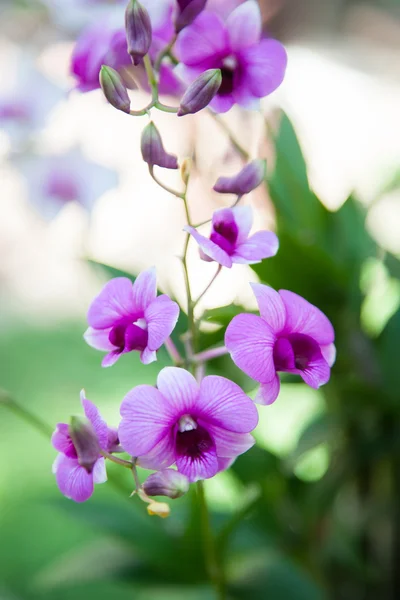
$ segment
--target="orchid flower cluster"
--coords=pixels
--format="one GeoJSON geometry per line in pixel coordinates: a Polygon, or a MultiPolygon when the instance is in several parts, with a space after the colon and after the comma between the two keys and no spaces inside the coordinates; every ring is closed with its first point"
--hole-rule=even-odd
{"type": "MultiPolygon", "coordinates": [[[[154,180],[183,203],[187,220],[182,262],[186,285],[188,330],[183,337],[184,353],[180,353],[172,337],[181,309],[167,294],[158,295],[155,268],[144,270],[133,282],[123,276],[108,281],[88,310],[88,328],[83,337],[90,346],[105,353],[101,366],[111,367],[125,354],[137,351],[144,366],[157,360],[157,353],[164,345],[174,365],[160,369],[155,386],[140,384],[127,393],[120,406],[121,420],[117,429],[108,427],[94,404],[81,392],[81,401],[85,419],[74,417],[69,424],[59,423],[51,441],[59,453],[53,468],[58,486],[64,495],[78,502],[86,501],[93,494],[94,484],[106,481],[106,460],[133,471],[134,493],[147,504],[149,513],[167,517],[170,509],[167,504],[154,500],[158,495],[174,499],[187,492],[190,484],[211,478],[228,467],[254,444],[252,433],[258,422],[256,403],[267,406],[278,398],[280,387],[279,372],[299,375],[307,385],[316,388],[328,382],[335,357],[334,330],[328,318],[307,300],[288,290],[276,291],[267,285],[251,284],[261,314],[239,314],[232,319],[226,330],[224,346],[196,352],[199,321],[194,318],[194,310],[221,270],[235,264],[253,264],[274,256],[279,248],[278,238],[272,230],[252,233],[252,209],[240,204],[241,199],[265,181],[266,162],[258,158],[249,162],[234,177],[220,177],[214,185],[215,192],[237,196],[233,206],[216,210],[209,222],[196,225],[191,221],[188,194],[191,162],[185,159],[181,165],[182,192],[165,186],[155,174],[154,167],[178,169],[178,159],[166,151],[156,126],[151,120],[143,129],[141,144],[142,155],[154,180]],[[240,370],[260,384],[254,401],[235,383],[222,376],[204,374],[208,361],[227,352],[240,370]],[[217,263],[216,273],[204,292],[195,300],[192,295],[187,255],[190,239],[198,244],[199,259],[217,263]],[[142,484],[137,477],[137,466],[154,471],[142,484]],[[205,224],[209,227],[207,236],[200,232],[205,224]]],[[[125,29],[108,36],[103,29],[92,30],[76,45],[73,66],[81,90],[94,89],[99,83],[108,102],[117,109],[134,116],[149,116],[154,108],[182,116],[205,109],[217,112],[227,111],[234,104],[254,108],[261,98],[275,90],[283,80],[287,55],[280,42],[261,36],[261,15],[256,1],[235,2],[235,8],[222,15],[208,6],[205,0],[141,0],[130,0],[125,12],[125,29]],[[131,62],[130,77],[145,72],[152,99],[143,110],[132,111],[126,81],[131,62]],[[168,82],[181,90],[179,107],[166,106],[158,99],[168,82]],[[108,45],[105,53],[98,48],[100,38],[108,45]]]]}

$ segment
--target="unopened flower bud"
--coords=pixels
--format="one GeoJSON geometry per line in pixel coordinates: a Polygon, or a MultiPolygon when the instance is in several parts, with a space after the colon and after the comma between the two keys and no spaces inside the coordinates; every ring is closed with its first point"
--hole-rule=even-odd
{"type": "Polygon", "coordinates": [[[151,474],[146,480],[143,485],[143,489],[148,496],[165,496],[174,499],[178,498],[188,492],[189,488],[189,481],[187,477],[174,469],[165,469],[165,470],[151,474]]]}
{"type": "Polygon", "coordinates": [[[90,422],[83,418],[74,416],[71,419],[69,427],[69,434],[71,438],[77,454],[79,464],[87,470],[88,474],[92,472],[94,465],[98,459],[100,454],[100,449],[98,439],[93,427],[90,422]]]}
{"type": "Polygon", "coordinates": [[[148,503],[147,510],[149,515],[154,516],[158,516],[162,518],[167,518],[170,514],[170,508],[168,504],[164,503],[156,502],[155,501],[149,504],[148,503]]]}
{"type": "Polygon", "coordinates": [[[136,0],[130,0],[127,6],[125,14],[125,22],[128,51],[134,64],[135,65],[139,64],[140,60],[148,53],[152,39],[152,28],[150,18],[146,9],[136,0]]]}
{"type": "Polygon", "coordinates": [[[117,71],[110,67],[102,65],[99,77],[100,85],[104,94],[104,95],[110,104],[117,109],[129,114],[130,110],[130,99],[126,87],[117,71]]]}
{"type": "Polygon", "coordinates": [[[266,161],[262,159],[256,159],[248,164],[236,175],[232,177],[220,177],[217,181],[213,188],[216,192],[223,193],[232,193],[241,196],[250,192],[259,186],[265,178],[266,174],[266,161]]]}
{"type": "Polygon", "coordinates": [[[177,0],[178,8],[177,6],[178,12],[175,21],[175,29],[178,34],[184,27],[185,27],[191,24],[195,19],[202,11],[206,4],[207,0],[177,0]]]}
{"type": "Polygon", "coordinates": [[[177,157],[166,152],[164,148],[160,134],[153,122],[150,122],[145,128],[142,133],[141,142],[141,149],[143,160],[150,166],[156,165],[162,167],[172,169],[178,169],[177,157]]]}
{"type": "Polygon", "coordinates": [[[222,77],[220,69],[209,69],[201,74],[187,89],[181,100],[177,116],[183,116],[189,114],[193,114],[205,108],[211,101],[217,93],[221,85],[222,77]]]}

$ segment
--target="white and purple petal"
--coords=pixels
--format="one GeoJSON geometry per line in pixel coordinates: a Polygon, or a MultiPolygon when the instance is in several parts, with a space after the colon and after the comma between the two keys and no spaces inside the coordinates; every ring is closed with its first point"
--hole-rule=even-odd
{"type": "Polygon", "coordinates": [[[135,314],[136,308],[133,294],[132,283],[128,278],[120,277],[111,280],[105,285],[99,295],[93,301],[88,312],[88,322],[91,327],[95,329],[106,329],[112,327],[122,319],[135,314]]]}
{"type": "Polygon", "coordinates": [[[164,437],[147,453],[139,457],[137,462],[138,466],[148,469],[161,470],[170,466],[175,462],[175,450],[173,434],[171,432],[164,437]]]}
{"type": "Polygon", "coordinates": [[[261,316],[275,334],[280,333],[284,328],[286,320],[286,310],[285,305],[280,295],[272,288],[266,285],[255,283],[250,284],[255,295],[261,316]]]}
{"type": "Polygon", "coordinates": [[[256,97],[261,98],[270,94],[278,88],[284,79],[287,63],[287,55],[285,49],[281,43],[276,40],[270,39],[263,39],[260,43],[244,49],[240,53],[240,61],[243,72],[243,83],[251,92],[256,97]]]}
{"type": "Polygon", "coordinates": [[[107,450],[109,433],[108,427],[106,423],[102,418],[96,405],[85,397],[85,393],[82,389],[80,397],[81,401],[84,411],[86,417],[91,423],[96,434],[99,445],[102,450],[107,450]]]}
{"type": "Polygon", "coordinates": [[[51,439],[51,442],[53,446],[58,452],[62,453],[71,458],[77,458],[77,454],[71,437],[69,433],[69,425],[64,423],[58,423],[54,432],[51,439]]]}
{"type": "Polygon", "coordinates": [[[320,345],[328,345],[333,343],[335,335],[332,324],[323,312],[299,295],[287,290],[280,290],[279,293],[284,303],[286,310],[286,317],[285,330],[289,333],[299,333],[310,336],[320,345]]]}
{"type": "Polygon", "coordinates": [[[165,367],[160,372],[157,378],[157,386],[159,391],[169,406],[171,411],[176,415],[176,421],[182,415],[190,412],[197,401],[200,392],[199,385],[193,375],[184,369],[176,367],[165,367]]]}
{"type": "Polygon", "coordinates": [[[97,350],[101,350],[109,352],[115,348],[109,339],[109,334],[112,328],[104,329],[94,329],[93,327],[89,327],[85,332],[83,336],[87,344],[97,350]]]}
{"type": "Polygon", "coordinates": [[[246,264],[253,264],[276,255],[279,247],[279,241],[275,233],[268,231],[259,231],[243,242],[238,245],[232,257],[232,261],[235,263],[246,264]]]}
{"type": "Polygon", "coordinates": [[[230,45],[231,49],[235,52],[256,44],[260,41],[262,23],[261,14],[258,2],[252,0],[248,0],[236,8],[228,17],[226,21],[226,27],[228,31],[230,45]]]}
{"type": "Polygon", "coordinates": [[[176,463],[179,472],[186,476],[191,483],[201,480],[211,478],[218,472],[219,468],[217,456],[214,448],[212,448],[202,453],[201,456],[193,458],[185,455],[177,456],[176,463]]]}
{"type": "Polygon", "coordinates": [[[176,55],[181,62],[188,66],[201,66],[203,70],[210,68],[218,68],[218,58],[229,53],[229,42],[226,28],[223,22],[216,14],[208,12],[202,12],[190,26],[185,28],[179,35],[175,48],[176,55]]]}
{"type": "Polygon", "coordinates": [[[173,301],[166,295],[161,295],[151,302],[145,310],[144,317],[147,323],[148,338],[147,347],[152,351],[158,350],[173,331],[179,316],[179,307],[177,303],[173,301]]]}
{"type": "Polygon", "coordinates": [[[254,437],[249,433],[238,433],[230,431],[215,425],[207,424],[207,429],[211,436],[215,444],[218,458],[234,458],[250,449],[254,445],[255,441],[254,437]]]}
{"type": "Polygon", "coordinates": [[[83,502],[89,499],[93,493],[94,486],[93,473],[88,473],[84,467],[80,466],[77,459],[70,458],[61,454],[57,458],[53,466],[53,472],[55,473],[57,485],[64,496],[77,502],[83,502]]]}
{"type": "Polygon", "coordinates": [[[171,409],[169,404],[159,391],[153,387],[148,385],[139,385],[130,391],[123,400],[120,409],[122,420],[119,426],[118,433],[121,444],[125,451],[134,456],[140,456],[146,454],[151,450],[167,435],[170,428],[174,424],[175,416],[171,409]]]}
{"type": "Polygon", "coordinates": [[[234,317],[228,326],[225,335],[225,344],[235,364],[249,376],[259,382],[266,383],[272,380],[275,375],[275,369],[273,357],[273,350],[276,337],[272,330],[262,318],[256,315],[248,314],[241,314],[234,317]]]}
{"type": "Polygon", "coordinates": [[[223,377],[211,375],[204,378],[200,385],[200,394],[195,407],[196,417],[227,430],[239,433],[247,433],[253,430],[256,426],[258,422],[258,413],[256,407],[250,399],[237,384],[223,377]]]}
{"type": "Polygon", "coordinates": [[[155,299],[157,294],[156,271],[154,267],[140,273],[133,284],[133,301],[136,313],[143,313],[146,309],[155,299]]]}
{"type": "Polygon", "coordinates": [[[280,390],[280,379],[277,374],[271,382],[261,384],[254,399],[255,403],[262,405],[269,405],[273,403],[277,398],[279,394],[280,390]]]}
{"type": "Polygon", "coordinates": [[[191,234],[196,241],[199,245],[204,254],[223,266],[231,268],[232,264],[232,260],[230,256],[225,251],[212,241],[199,233],[195,228],[189,226],[185,226],[184,230],[191,234]]]}

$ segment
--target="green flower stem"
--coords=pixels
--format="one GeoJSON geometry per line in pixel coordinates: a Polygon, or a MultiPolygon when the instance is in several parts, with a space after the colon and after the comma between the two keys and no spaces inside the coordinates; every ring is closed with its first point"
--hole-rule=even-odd
{"type": "Polygon", "coordinates": [[[162,62],[164,58],[170,55],[177,38],[177,34],[175,34],[171,40],[159,54],[156,59],[154,63],[154,69],[156,73],[159,73],[160,68],[162,62]]]}
{"type": "Polygon", "coordinates": [[[215,588],[218,600],[226,600],[226,593],[224,577],[219,563],[217,558],[215,542],[211,526],[208,508],[207,506],[203,481],[198,481],[197,484],[198,499],[200,510],[200,515],[203,538],[204,552],[209,577],[215,588]]]}
{"type": "Polygon", "coordinates": [[[156,103],[155,101],[154,107],[161,111],[169,113],[173,113],[175,114],[178,112],[179,108],[180,107],[172,107],[164,104],[158,101],[156,103]]]}
{"type": "Polygon", "coordinates": [[[29,411],[18,403],[6,392],[0,391],[0,405],[2,404],[12,411],[15,415],[23,419],[24,421],[32,426],[39,432],[47,438],[51,438],[53,432],[53,428],[41,419],[29,411]]]}
{"type": "Polygon", "coordinates": [[[166,191],[175,196],[183,200],[185,199],[185,194],[181,192],[177,191],[173,189],[161,182],[154,172],[154,166],[150,165],[149,166],[149,172],[154,181],[162,188],[166,191]]]}
{"type": "Polygon", "coordinates": [[[158,85],[156,75],[153,69],[150,58],[148,54],[146,54],[143,59],[143,61],[148,81],[151,88],[152,96],[152,100],[153,106],[158,100],[158,85]]]}
{"type": "Polygon", "coordinates": [[[111,454],[103,450],[100,450],[101,455],[105,458],[109,460],[114,463],[129,469],[131,470],[132,468],[132,462],[130,461],[125,460],[111,454]]]}
{"type": "Polygon", "coordinates": [[[177,365],[181,365],[183,361],[183,360],[176,346],[171,338],[172,337],[168,337],[165,342],[164,345],[170,357],[176,366],[177,365]]]}
{"type": "Polygon", "coordinates": [[[220,357],[228,354],[228,349],[224,346],[206,350],[198,354],[194,354],[191,359],[195,364],[199,364],[207,362],[212,359],[220,357]]]}

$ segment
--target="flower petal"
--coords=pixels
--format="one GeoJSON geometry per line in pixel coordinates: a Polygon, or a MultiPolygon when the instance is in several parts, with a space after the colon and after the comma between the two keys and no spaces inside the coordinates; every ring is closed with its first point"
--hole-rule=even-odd
{"type": "Polygon", "coordinates": [[[261,231],[257,232],[237,247],[232,257],[233,263],[252,264],[276,255],[279,247],[279,242],[277,236],[272,231],[261,231]]]}
{"type": "Polygon", "coordinates": [[[86,418],[90,421],[97,436],[98,441],[101,449],[107,450],[108,444],[108,428],[106,423],[102,418],[96,405],[89,400],[85,396],[83,389],[81,392],[81,401],[84,411],[86,418]]]}
{"type": "Polygon", "coordinates": [[[332,367],[335,362],[336,358],[336,349],[335,344],[331,343],[333,344],[323,345],[320,347],[322,355],[330,367],[332,367]]]}
{"type": "Polygon", "coordinates": [[[283,301],[280,295],[272,288],[266,285],[254,283],[250,284],[255,295],[261,316],[269,326],[274,333],[277,334],[284,328],[286,320],[286,309],[283,301]]]}
{"type": "Polygon", "coordinates": [[[180,61],[189,66],[200,65],[205,69],[215,67],[215,63],[221,55],[222,56],[229,51],[227,31],[221,19],[216,14],[203,12],[196,19],[191,25],[187,27],[180,33],[175,47],[175,51],[180,61]]]}
{"type": "Polygon", "coordinates": [[[232,458],[218,458],[218,472],[225,470],[226,470],[235,462],[236,458],[236,457],[232,458]]]}
{"type": "Polygon", "coordinates": [[[254,445],[255,441],[254,437],[249,433],[239,433],[228,431],[220,427],[207,424],[207,429],[211,436],[215,444],[218,458],[222,457],[227,458],[234,458],[250,449],[254,445]]]}
{"type": "Polygon", "coordinates": [[[243,242],[247,239],[253,224],[253,212],[251,206],[239,206],[232,209],[233,214],[235,222],[238,228],[238,232],[237,243],[239,244],[243,242]]]}
{"type": "Polygon", "coordinates": [[[230,110],[235,103],[235,99],[233,94],[229,94],[223,95],[217,93],[212,100],[208,106],[208,107],[212,109],[217,113],[225,113],[230,110]]]}
{"type": "Polygon", "coordinates": [[[218,471],[218,462],[215,450],[214,448],[202,453],[199,457],[194,458],[184,455],[177,457],[176,464],[179,472],[186,476],[191,483],[196,481],[213,477],[218,471]]]}
{"type": "Polygon", "coordinates": [[[225,335],[225,344],[235,364],[248,375],[257,381],[266,383],[274,378],[275,374],[275,370],[273,358],[273,348],[275,340],[275,336],[272,330],[262,318],[256,315],[248,314],[241,314],[234,317],[228,326],[225,335]]]}
{"type": "Polygon", "coordinates": [[[148,327],[148,341],[147,345],[150,350],[158,350],[172,332],[175,327],[179,314],[179,307],[177,303],[173,301],[166,295],[160,295],[146,308],[144,316],[148,327]]]}
{"type": "Polygon", "coordinates": [[[105,329],[111,327],[122,318],[134,314],[135,310],[134,298],[132,291],[132,282],[127,278],[119,277],[111,280],[104,286],[100,293],[93,301],[89,309],[87,318],[90,326],[96,329],[105,329]]]}
{"type": "Polygon", "coordinates": [[[107,476],[105,459],[101,456],[96,462],[94,466],[92,474],[94,483],[98,484],[105,483],[107,480],[107,476]]]}
{"type": "Polygon", "coordinates": [[[182,368],[174,367],[165,367],[160,372],[157,378],[157,386],[159,391],[169,405],[171,410],[176,416],[176,421],[182,415],[190,411],[195,404],[199,395],[199,385],[191,373],[182,368]]]}
{"type": "Polygon", "coordinates": [[[216,244],[209,239],[202,235],[198,233],[196,229],[187,225],[184,230],[191,234],[196,241],[199,245],[202,251],[208,256],[223,266],[231,269],[232,261],[229,255],[216,244]]]}
{"type": "Polygon", "coordinates": [[[154,448],[168,432],[169,428],[173,422],[174,416],[171,412],[169,405],[158,390],[151,386],[147,385],[139,385],[130,391],[123,400],[120,409],[122,420],[119,426],[118,433],[121,444],[125,451],[134,456],[140,456],[145,454],[154,448]]]}
{"type": "Polygon", "coordinates": [[[268,405],[273,403],[277,398],[279,394],[280,388],[280,380],[277,374],[274,379],[268,383],[264,384],[261,384],[254,400],[257,404],[264,405],[268,405]]]}
{"type": "Polygon", "coordinates": [[[133,296],[135,308],[137,312],[144,312],[151,302],[155,299],[157,294],[156,275],[156,271],[154,267],[140,273],[133,284],[133,296]]]}
{"type": "Polygon", "coordinates": [[[235,9],[229,16],[226,21],[226,29],[227,27],[231,47],[234,52],[258,43],[260,39],[262,23],[260,9],[258,3],[254,1],[246,1],[235,9]]]}
{"type": "Polygon", "coordinates": [[[290,333],[299,333],[310,336],[320,345],[327,345],[333,343],[335,335],[332,324],[323,312],[302,297],[294,293],[287,290],[279,290],[279,293],[285,305],[287,314],[285,328],[290,333]]]}
{"type": "Polygon", "coordinates": [[[302,378],[306,384],[315,389],[317,389],[328,382],[330,378],[330,368],[328,364],[325,359],[321,356],[310,361],[305,369],[297,372],[302,378]]]}
{"type": "Polygon", "coordinates": [[[85,332],[83,336],[88,345],[98,350],[111,351],[115,348],[109,339],[109,334],[111,329],[104,329],[97,330],[91,327],[89,327],[85,332]]]}
{"type": "Polygon", "coordinates": [[[108,367],[114,365],[122,354],[119,350],[115,350],[105,355],[101,363],[102,367],[108,367]]]}
{"type": "Polygon", "coordinates": [[[284,78],[287,62],[287,55],[285,49],[281,43],[276,40],[270,39],[264,39],[260,43],[247,48],[240,52],[241,62],[244,74],[243,81],[243,85],[246,85],[255,97],[261,98],[271,94],[282,82],[284,78]]]}
{"type": "Polygon", "coordinates": [[[140,359],[142,363],[142,364],[146,365],[151,363],[157,360],[157,356],[156,351],[152,351],[148,348],[146,348],[141,352],[140,357],[140,359]]]}
{"type": "Polygon", "coordinates": [[[62,453],[71,458],[77,458],[77,454],[69,432],[69,425],[62,423],[57,423],[56,429],[52,435],[51,442],[53,446],[57,451],[62,453]]]}
{"type": "Polygon", "coordinates": [[[137,464],[142,468],[149,469],[161,470],[170,466],[175,462],[174,441],[172,434],[171,433],[161,439],[159,443],[155,445],[151,451],[139,457],[137,464]]]}
{"type": "Polygon", "coordinates": [[[258,413],[254,404],[238,385],[223,377],[210,375],[204,378],[200,385],[200,394],[198,399],[194,408],[195,416],[212,424],[234,432],[243,433],[247,433],[253,430],[256,426],[258,422],[258,413]]]}
{"type": "Polygon", "coordinates": [[[89,474],[84,467],[80,466],[77,459],[72,459],[61,454],[62,458],[58,460],[55,474],[58,487],[64,496],[77,502],[83,502],[90,498],[93,493],[94,486],[93,477],[93,473],[89,474]]]}

